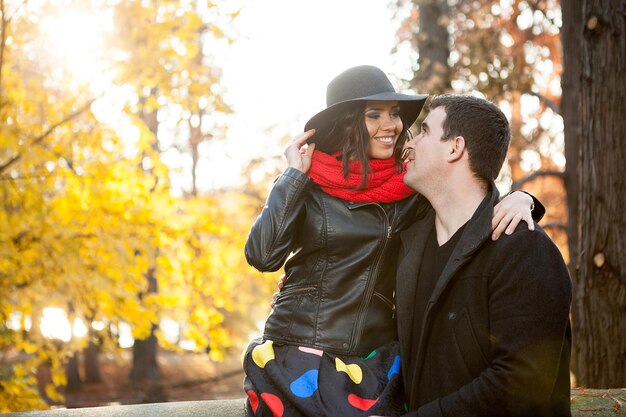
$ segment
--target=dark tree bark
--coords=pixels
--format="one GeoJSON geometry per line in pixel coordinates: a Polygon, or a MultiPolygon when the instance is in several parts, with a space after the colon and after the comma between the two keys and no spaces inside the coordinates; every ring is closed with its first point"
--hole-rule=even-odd
{"type": "MultiPolygon", "coordinates": [[[[133,385],[142,388],[145,396],[143,402],[150,403],[163,402],[167,402],[167,395],[163,389],[160,370],[157,363],[158,343],[155,333],[156,325],[153,324],[148,338],[144,340],[135,340],[133,347],[133,361],[130,376],[130,380],[133,385]]],[[[149,287],[147,293],[157,293],[157,282],[152,269],[148,274],[149,287]]]]}
{"type": "Polygon", "coordinates": [[[168,397],[162,384],[161,374],[157,362],[157,355],[158,343],[155,334],[156,325],[152,325],[150,336],[144,340],[135,340],[133,347],[133,362],[130,377],[130,381],[133,386],[139,388],[143,391],[144,395],[142,402],[149,403],[168,402],[168,397]]]}
{"type": "Polygon", "coordinates": [[[561,109],[564,125],[566,168],[564,177],[567,194],[568,218],[568,244],[570,256],[570,270],[576,269],[576,264],[574,255],[578,246],[578,178],[579,140],[581,135],[580,118],[580,87],[581,61],[580,46],[582,42],[583,25],[581,0],[561,0],[563,23],[561,34],[563,53],[563,63],[561,109]]]}
{"type": "Polygon", "coordinates": [[[82,383],[79,372],[79,361],[78,352],[75,352],[69,359],[66,365],[65,371],[67,380],[66,389],[67,392],[75,392],[79,391],[82,387],[82,383]]]}
{"type": "MultiPolygon", "coordinates": [[[[626,0],[570,0],[562,2],[566,62],[564,78],[575,89],[578,76],[579,87],[572,99],[580,103],[579,111],[572,106],[565,108],[566,143],[577,144],[578,158],[570,154],[576,171],[578,184],[569,189],[570,198],[578,198],[574,204],[575,245],[572,252],[571,272],[574,286],[572,311],[574,328],[573,369],[579,385],[598,388],[622,387],[626,385],[626,319],[626,226],[626,179],[624,172],[626,153],[626,95],[623,88],[626,75],[626,0]]],[[[573,174],[572,167],[568,166],[569,173],[573,174]]]]}
{"type": "Polygon", "coordinates": [[[88,328],[88,333],[87,335],[88,339],[87,346],[83,351],[83,360],[84,382],[87,383],[98,383],[102,381],[98,362],[100,339],[100,333],[93,328],[92,324],[95,318],[95,314],[93,312],[87,316],[88,328]]]}
{"type": "Polygon", "coordinates": [[[451,72],[448,62],[449,52],[449,34],[447,29],[450,21],[450,9],[447,0],[414,0],[414,5],[419,9],[419,31],[416,35],[419,54],[418,62],[419,68],[411,84],[417,91],[432,94],[441,93],[450,90],[451,72]]]}
{"type": "Polygon", "coordinates": [[[84,351],[84,363],[85,383],[97,383],[102,381],[99,369],[98,358],[99,352],[99,348],[92,338],[95,336],[90,334],[90,339],[87,346],[84,351]]]}
{"type": "MultiPolygon", "coordinates": [[[[157,361],[157,340],[155,334],[156,327],[153,323],[149,337],[143,340],[135,340],[133,346],[133,361],[130,375],[130,379],[133,384],[138,384],[145,381],[152,381],[157,382],[161,379],[157,361]]],[[[147,278],[149,283],[147,293],[157,293],[157,281],[154,275],[153,270],[149,270],[147,278]]]]}
{"type": "MultiPolygon", "coordinates": [[[[82,387],[82,382],[80,377],[79,368],[79,352],[75,352],[69,357],[65,367],[65,373],[67,381],[65,387],[67,392],[75,392],[79,391],[82,387]]],[[[69,318],[72,323],[75,310],[73,303],[68,303],[67,307],[69,318]]],[[[74,339],[73,330],[70,342],[74,339]]]]}
{"type": "MultiPolygon", "coordinates": [[[[152,324],[149,337],[143,340],[135,340],[133,346],[133,355],[132,368],[129,377],[131,383],[142,388],[145,395],[144,402],[162,402],[167,401],[167,397],[162,388],[161,374],[157,363],[158,343],[155,333],[156,325],[152,324]]],[[[153,134],[152,150],[159,153],[157,109],[149,110],[144,109],[141,117],[153,134]]],[[[154,268],[150,268],[145,276],[148,284],[146,294],[154,294],[158,293],[158,282],[154,273],[154,268]]],[[[155,188],[157,183],[158,178],[155,177],[155,188]]],[[[140,294],[141,299],[145,294],[140,294]]],[[[151,167],[146,170],[151,171],[151,167]]]]}

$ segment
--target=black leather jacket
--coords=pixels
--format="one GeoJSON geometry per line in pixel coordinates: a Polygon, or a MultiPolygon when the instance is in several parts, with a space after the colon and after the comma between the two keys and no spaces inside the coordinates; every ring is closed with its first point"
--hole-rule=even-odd
{"type": "Polygon", "coordinates": [[[395,319],[394,290],[399,234],[427,205],[426,200],[415,195],[399,202],[386,204],[349,202],[329,195],[319,189],[306,174],[289,167],[275,182],[262,212],[252,227],[245,248],[245,254],[249,264],[261,271],[276,271],[285,265],[286,282],[265,325],[264,338],[281,343],[302,345],[342,354],[365,356],[377,347],[397,339],[395,319]]]}

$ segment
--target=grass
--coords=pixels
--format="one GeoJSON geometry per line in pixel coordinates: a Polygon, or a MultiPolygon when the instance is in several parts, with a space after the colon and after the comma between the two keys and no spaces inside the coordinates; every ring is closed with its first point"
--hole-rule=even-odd
{"type": "Polygon", "coordinates": [[[571,404],[572,416],[579,417],[589,417],[626,416],[626,388],[618,389],[595,389],[577,388],[572,390],[571,404]]]}

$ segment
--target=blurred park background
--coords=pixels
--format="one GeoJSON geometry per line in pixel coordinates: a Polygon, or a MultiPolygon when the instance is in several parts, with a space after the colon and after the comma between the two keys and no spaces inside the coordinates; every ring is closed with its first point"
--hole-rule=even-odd
{"type": "Polygon", "coordinates": [[[0,411],[180,400],[243,397],[239,356],[250,337],[258,336],[280,273],[260,275],[245,263],[243,247],[250,225],[263,206],[269,185],[284,166],[282,148],[312,114],[325,107],[325,84],[340,71],[356,64],[374,64],[386,71],[399,91],[435,94],[446,92],[479,94],[499,104],[510,119],[513,135],[508,161],[497,182],[502,191],[521,188],[535,194],[549,210],[541,223],[564,253],[574,283],[572,373],[574,386],[599,388],[626,387],[626,201],[625,192],[626,128],[626,0],[50,0],[0,0],[0,411]]]}

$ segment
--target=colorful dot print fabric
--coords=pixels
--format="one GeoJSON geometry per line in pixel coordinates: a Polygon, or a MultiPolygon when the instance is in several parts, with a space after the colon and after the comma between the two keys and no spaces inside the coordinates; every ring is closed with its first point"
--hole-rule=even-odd
{"type": "Polygon", "coordinates": [[[243,365],[245,373],[244,388],[247,395],[246,415],[250,417],[351,416],[398,416],[404,413],[404,397],[401,383],[399,345],[394,342],[376,349],[364,357],[357,357],[334,354],[306,346],[279,345],[269,340],[264,341],[256,340],[249,345],[243,357],[243,365]]]}

